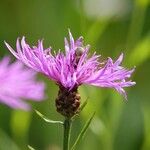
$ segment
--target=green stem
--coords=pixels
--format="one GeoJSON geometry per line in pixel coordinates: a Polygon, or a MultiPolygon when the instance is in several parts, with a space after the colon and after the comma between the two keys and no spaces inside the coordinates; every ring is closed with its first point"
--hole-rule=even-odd
{"type": "Polygon", "coordinates": [[[64,135],[63,146],[63,150],[69,150],[70,134],[71,128],[71,122],[72,122],[70,118],[65,118],[64,125],[64,135]]]}

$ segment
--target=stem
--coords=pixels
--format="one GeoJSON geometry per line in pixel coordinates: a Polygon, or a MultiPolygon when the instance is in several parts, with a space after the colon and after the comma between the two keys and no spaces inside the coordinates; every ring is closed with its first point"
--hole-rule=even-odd
{"type": "Polygon", "coordinates": [[[63,146],[63,150],[69,150],[70,134],[71,128],[71,122],[72,122],[70,118],[65,118],[64,125],[64,135],[63,146]]]}

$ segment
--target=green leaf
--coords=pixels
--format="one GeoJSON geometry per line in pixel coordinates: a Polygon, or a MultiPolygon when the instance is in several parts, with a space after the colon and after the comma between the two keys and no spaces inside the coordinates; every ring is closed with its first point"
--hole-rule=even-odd
{"type": "Polygon", "coordinates": [[[81,113],[83,109],[84,109],[87,104],[88,100],[87,101],[88,97],[81,105],[79,109],[79,112],[72,117],[73,118],[77,117],[78,115],[79,117],[79,113],[81,113]]]}
{"type": "Polygon", "coordinates": [[[81,105],[79,109],[80,109],[79,112],[80,112],[84,109],[87,104],[88,100],[86,99],[81,105]]]}
{"type": "Polygon", "coordinates": [[[90,124],[94,117],[95,113],[96,112],[94,112],[89,119],[85,124],[83,128],[77,138],[74,144],[71,149],[72,150],[74,150],[79,142],[81,141],[85,134],[90,124]]]}
{"type": "Polygon", "coordinates": [[[37,114],[38,115],[42,118],[45,122],[55,124],[63,124],[63,122],[61,121],[55,121],[48,118],[39,112],[40,111],[35,110],[35,111],[37,114]]]}
{"type": "Polygon", "coordinates": [[[29,145],[28,144],[28,148],[31,150],[36,150],[34,148],[29,145]]]}

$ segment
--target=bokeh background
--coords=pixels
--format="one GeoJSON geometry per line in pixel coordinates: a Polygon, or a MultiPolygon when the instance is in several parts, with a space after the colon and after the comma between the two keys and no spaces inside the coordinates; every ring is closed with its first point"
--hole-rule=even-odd
{"type": "MultiPolygon", "coordinates": [[[[115,60],[122,51],[125,55],[123,65],[128,68],[137,67],[132,79],[137,82],[136,86],[127,89],[128,95],[128,101],[126,101],[118,93],[111,89],[104,89],[87,86],[82,86],[79,90],[82,98],[82,102],[88,98],[88,103],[86,107],[79,117],[75,121],[73,126],[71,144],[74,140],[86,121],[93,112],[96,111],[96,115],[84,138],[78,147],[78,150],[150,150],[150,61],[150,0],[0,0],[0,57],[7,55],[11,55],[6,48],[3,41],[5,40],[15,47],[16,37],[26,36],[27,40],[30,44],[36,44],[38,39],[44,38],[44,47],[52,46],[55,51],[60,48],[64,51],[64,36],[68,36],[68,29],[69,27],[74,37],[84,36],[85,43],[91,45],[91,53],[95,51],[104,58],[111,57],[115,60]]],[[[32,146],[37,150],[61,150],[62,142],[62,127],[58,125],[47,124],[36,115],[34,111],[27,112],[19,110],[13,110],[2,104],[0,106],[0,150],[27,150],[27,144],[32,146]]],[[[47,86],[46,92],[48,99],[39,103],[30,102],[34,109],[38,110],[50,118],[56,120],[64,120],[55,110],[55,99],[57,96],[58,87],[52,82],[45,77],[39,74],[39,80],[44,80],[47,86]]]]}

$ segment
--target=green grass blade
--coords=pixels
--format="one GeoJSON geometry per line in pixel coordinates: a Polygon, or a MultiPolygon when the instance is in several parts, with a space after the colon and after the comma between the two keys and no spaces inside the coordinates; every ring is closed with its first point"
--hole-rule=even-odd
{"type": "Polygon", "coordinates": [[[85,107],[87,105],[88,99],[88,97],[81,105],[79,109],[79,112],[72,117],[73,119],[78,116],[79,116],[79,115],[85,107]]]}
{"type": "Polygon", "coordinates": [[[83,128],[77,138],[74,144],[71,149],[72,150],[74,150],[75,149],[77,145],[81,140],[85,134],[90,124],[94,117],[95,113],[96,112],[94,112],[87,122],[85,124],[83,128]]]}
{"type": "Polygon", "coordinates": [[[79,109],[79,113],[84,109],[87,104],[88,100],[86,99],[81,105],[79,109]]]}
{"type": "Polygon", "coordinates": [[[35,110],[35,111],[37,114],[37,115],[41,117],[45,122],[55,124],[63,124],[63,122],[59,121],[55,121],[48,118],[39,112],[40,111],[35,110]]]}
{"type": "Polygon", "coordinates": [[[34,148],[29,145],[28,144],[28,148],[31,150],[36,150],[34,148]]]}

